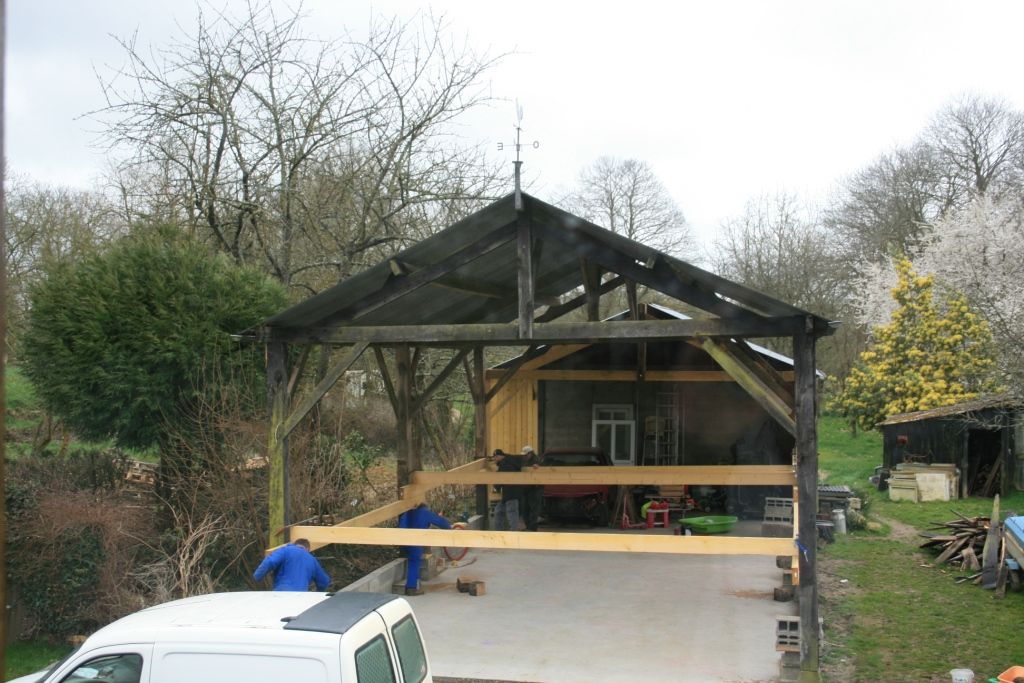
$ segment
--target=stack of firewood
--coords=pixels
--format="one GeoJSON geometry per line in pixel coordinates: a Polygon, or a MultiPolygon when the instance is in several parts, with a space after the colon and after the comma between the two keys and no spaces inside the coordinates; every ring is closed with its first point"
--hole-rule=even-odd
{"type": "MultiPolygon", "coordinates": [[[[927,539],[920,547],[938,549],[940,553],[934,562],[935,565],[950,564],[965,572],[981,572],[981,559],[990,524],[990,517],[968,517],[953,511],[959,518],[948,522],[933,522],[929,531],[923,532],[919,535],[927,539]]],[[[980,573],[977,580],[980,584],[980,573]]]]}
{"type": "Polygon", "coordinates": [[[922,548],[938,549],[939,553],[934,562],[935,566],[949,564],[966,575],[956,578],[956,584],[970,582],[986,589],[995,590],[998,597],[1003,597],[1008,583],[1016,590],[1021,590],[1019,571],[1009,571],[1005,561],[1007,549],[999,513],[999,496],[995,495],[992,516],[968,517],[952,510],[959,518],[948,522],[932,522],[931,530],[920,534],[928,540],[921,544],[922,548]]]}

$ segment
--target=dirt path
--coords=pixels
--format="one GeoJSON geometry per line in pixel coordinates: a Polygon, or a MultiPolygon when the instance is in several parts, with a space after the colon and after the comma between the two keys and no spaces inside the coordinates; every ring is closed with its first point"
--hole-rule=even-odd
{"type": "Polygon", "coordinates": [[[890,530],[890,536],[896,540],[913,543],[918,537],[919,532],[915,527],[894,519],[885,517],[876,517],[879,521],[889,526],[890,530]]]}

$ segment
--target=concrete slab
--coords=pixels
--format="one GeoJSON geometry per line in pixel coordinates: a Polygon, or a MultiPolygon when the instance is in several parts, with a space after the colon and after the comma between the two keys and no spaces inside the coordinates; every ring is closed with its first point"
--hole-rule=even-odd
{"type": "Polygon", "coordinates": [[[795,615],[794,603],[775,603],[772,590],[782,582],[773,557],[675,555],[488,550],[470,550],[469,565],[448,569],[435,580],[424,583],[425,595],[410,598],[423,630],[435,676],[540,683],[670,681],[681,683],[759,683],[779,680],[779,653],[775,651],[776,615],[795,615]],[[460,575],[486,581],[486,596],[475,597],[456,591],[455,582],[460,575]]]}

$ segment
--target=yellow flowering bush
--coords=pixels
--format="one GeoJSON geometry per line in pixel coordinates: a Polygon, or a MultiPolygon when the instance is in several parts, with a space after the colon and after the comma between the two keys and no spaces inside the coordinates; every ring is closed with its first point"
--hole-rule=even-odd
{"type": "Polygon", "coordinates": [[[996,389],[990,374],[994,364],[992,334],[986,321],[971,310],[962,294],[949,295],[941,307],[936,305],[933,296],[933,277],[915,274],[910,260],[902,259],[896,263],[898,282],[891,294],[898,305],[888,324],[874,329],[872,346],[863,353],[848,377],[843,391],[835,399],[833,407],[865,429],[870,429],[890,415],[928,409],[957,403],[996,389]]]}

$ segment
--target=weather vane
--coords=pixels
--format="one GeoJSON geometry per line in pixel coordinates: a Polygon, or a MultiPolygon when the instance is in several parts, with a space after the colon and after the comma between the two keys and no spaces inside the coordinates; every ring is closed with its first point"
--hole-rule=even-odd
{"type": "MultiPolygon", "coordinates": [[[[516,104],[517,121],[514,127],[516,132],[514,145],[516,156],[514,163],[515,206],[518,211],[522,209],[520,170],[523,163],[520,158],[520,154],[523,144],[521,141],[523,110],[517,99],[516,104]]],[[[529,145],[535,149],[539,148],[539,141],[535,140],[529,145]]],[[[498,142],[498,150],[503,151],[505,146],[503,142],[498,142]]]]}

